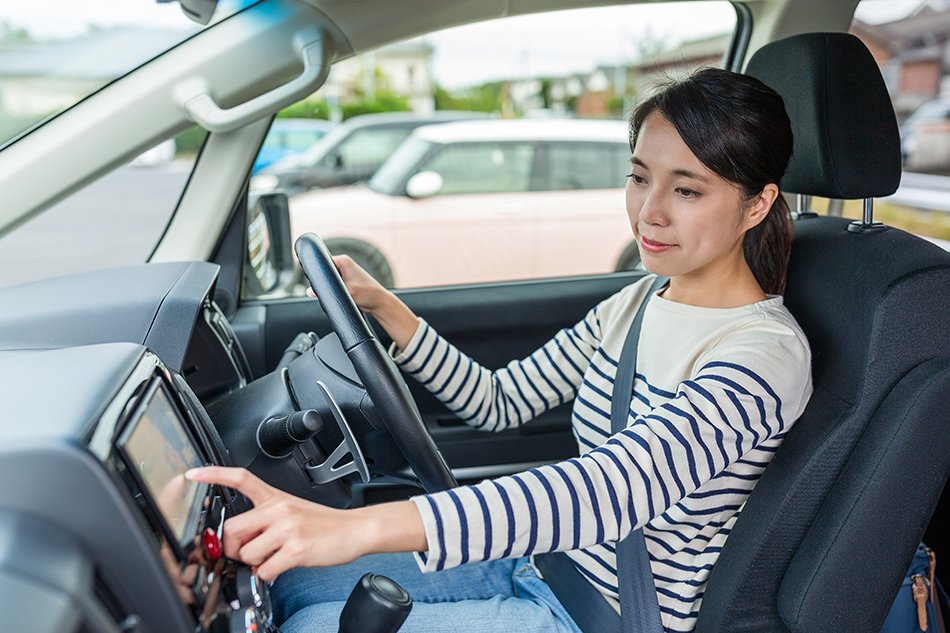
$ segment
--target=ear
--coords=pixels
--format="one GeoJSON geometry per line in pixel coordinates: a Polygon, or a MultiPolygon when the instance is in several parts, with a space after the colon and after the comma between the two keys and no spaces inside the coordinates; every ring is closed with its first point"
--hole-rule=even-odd
{"type": "Polygon", "coordinates": [[[748,230],[756,226],[764,220],[777,198],[781,194],[777,185],[771,183],[766,185],[754,201],[746,216],[745,223],[745,230],[748,230]]]}

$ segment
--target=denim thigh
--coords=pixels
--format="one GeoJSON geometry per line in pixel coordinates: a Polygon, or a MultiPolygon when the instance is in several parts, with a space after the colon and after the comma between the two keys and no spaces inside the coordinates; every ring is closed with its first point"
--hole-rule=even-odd
{"type": "Polygon", "coordinates": [[[339,625],[339,616],[348,595],[363,574],[370,572],[387,576],[405,588],[413,598],[413,608],[400,633],[425,633],[450,630],[456,633],[467,631],[511,633],[515,626],[519,633],[538,631],[580,632],[544,581],[539,580],[525,558],[473,563],[435,573],[423,574],[411,554],[384,554],[364,557],[348,565],[322,569],[294,569],[280,576],[271,589],[275,610],[275,618],[284,633],[336,632],[339,625]]]}

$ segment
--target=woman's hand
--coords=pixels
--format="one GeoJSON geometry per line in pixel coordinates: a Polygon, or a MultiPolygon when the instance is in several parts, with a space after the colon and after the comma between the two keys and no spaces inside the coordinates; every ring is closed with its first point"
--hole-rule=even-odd
{"type": "Polygon", "coordinates": [[[377,316],[377,312],[385,309],[390,302],[396,298],[373,277],[362,268],[349,255],[341,255],[332,257],[348,291],[361,311],[377,316]]]}
{"type": "Polygon", "coordinates": [[[427,546],[422,520],[414,503],[410,501],[350,510],[338,510],[301,499],[272,487],[244,469],[211,466],[190,470],[185,476],[194,481],[220,485],[237,490],[253,503],[254,509],[226,520],[223,531],[224,552],[228,557],[258,568],[258,577],[269,583],[286,570],[296,567],[324,567],[344,564],[370,553],[426,550],[427,546]]]}
{"type": "MultiPolygon", "coordinates": [[[[419,325],[418,317],[396,296],[362,268],[350,256],[343,255],[332,258],[343,280],[347,290],[360,310],[374,316],[400,350],[405,348],[419,325]]],[[[311,290],[307,290],[310,296],[315,296],[311,290]]]]}

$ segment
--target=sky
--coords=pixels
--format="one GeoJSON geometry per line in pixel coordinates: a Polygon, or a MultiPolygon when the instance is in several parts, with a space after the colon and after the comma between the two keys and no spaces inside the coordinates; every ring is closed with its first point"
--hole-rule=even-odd
{"type": "MultiPolygon", "coordinates": [[[[669,44],[728,32],[732,28],[735,13],[726,1],[692,4],[648,4],[567,11],[506,19],[459,27],[428,36],[428,41],[436,47],[433,68],[437,83],[449,89],[481,84],[487,81],[524,77],[561,76],[575,72],[588,72],[600,64],[635,61],[639,53],[638,42],[664,41],[669,44]]],[[[0,0],[0,25],[28,29],[35,38],[63,38],[81,34],[88,26],[86,15],[95,14],[97,26],[143,25],[171,29],[192,29],[196,26],[183,15],[177,3],[159,4],[152,0],[0,0]]],[[[871,24],[901,18],[919,5],[921,0],[863,0],[857,16],[871,24]]]]}

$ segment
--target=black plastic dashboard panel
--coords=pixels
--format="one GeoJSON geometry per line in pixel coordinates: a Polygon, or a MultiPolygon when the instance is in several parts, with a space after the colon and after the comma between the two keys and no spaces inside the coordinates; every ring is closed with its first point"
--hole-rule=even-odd
{"type": "Polygon", "coordinates": [[[126,342],[146,345],[159,356],[170,369],[181,373],[194,328],[205,298],[211,296],[219,269],[218,265],[202,262],[185,262],[141,265],[89,272],[0,289],[0,350],[41,350],[114,342],[126,342]]]}
{"type": "Polygon", "coordinates": [[[0,400],[4,414],[0,425],[0,511],[30,517],[71,536],[98,566],[97,573],[112,590],[123,612],[139,615],[148,630],[186,631],[195,629],[158,555],[156,540],[127,492],[123,493],[96,454],[96,445],[108,452],[113,440],[111,430],[105,426],[107,437],[99,438],[95,432],[107,418],[121,419],[127,412],[110,408],[140,382],[137,378],[152,377],[158,362],[139,345],[120,343],[21,354],[0,359],[0,384],[5,385],[0,400]]]}

